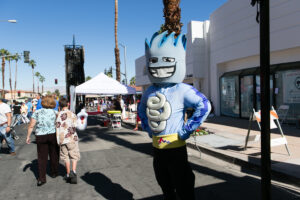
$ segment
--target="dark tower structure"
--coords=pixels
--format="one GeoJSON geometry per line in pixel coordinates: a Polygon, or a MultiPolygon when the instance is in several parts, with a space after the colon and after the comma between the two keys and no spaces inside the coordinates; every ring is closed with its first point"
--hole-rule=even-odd
{"type": "Polygon", "coordinates": [[[68,99],[70,99],[70,93],[69,89],[70,85],[74,85],[75,86],[79,85],[84,82],[85,82],[84,65],[84,49],[82,45],[76,45],[75,42],[75,37],[73,34],[73,44],[71,45],[66,45],[64,46],[65,52],[65,60],[66,80],[66,90],[68,99]]]}

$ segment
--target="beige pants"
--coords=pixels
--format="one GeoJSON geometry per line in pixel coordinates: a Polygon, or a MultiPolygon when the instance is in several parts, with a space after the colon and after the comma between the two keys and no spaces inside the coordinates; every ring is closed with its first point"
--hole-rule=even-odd
{"type": "Polygon", "coordinates": [[[80,154],[78,144],[78,142],[70,142],[72,143],[62,144],[60,147],[60,159],[66,162],[70,162],[70,160],[74,160],[76,161],[80,160],[80,154]]]}

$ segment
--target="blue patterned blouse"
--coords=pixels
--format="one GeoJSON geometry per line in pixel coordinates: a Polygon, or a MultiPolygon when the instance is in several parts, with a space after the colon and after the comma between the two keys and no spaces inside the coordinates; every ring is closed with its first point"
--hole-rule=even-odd
{"type": "Polygon", "coordinates": [[[36,129],[35,133],[37,136],[41,135],[54,134],[56,131],[56,126],[55,124],[56,120],[56,116],[57,112],[55,110],[51,109],[41,108],[43,109],[38,110],[33,113],[32,118],[36,120],[36,129]]]}

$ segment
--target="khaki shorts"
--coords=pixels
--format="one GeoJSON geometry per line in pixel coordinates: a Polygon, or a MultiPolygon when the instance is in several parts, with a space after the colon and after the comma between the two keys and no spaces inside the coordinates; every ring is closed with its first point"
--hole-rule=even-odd
{"type": "Polygon", "coordinates": [[[78,142],[70,142],[72,143],[62,144],[60,147],[60,159],[66,162],[70,162],[70,160],[75,161],[81,160],[80,159],[80,155],[79,151],[78,142]]]}

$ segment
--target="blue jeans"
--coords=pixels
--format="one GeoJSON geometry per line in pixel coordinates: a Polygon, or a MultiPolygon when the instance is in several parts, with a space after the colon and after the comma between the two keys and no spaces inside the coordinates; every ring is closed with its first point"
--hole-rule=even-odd
{"type": "Polygon", "coordinates": [[[6,124],[2,126],[0,126],[0,150],[1,148],[3,139],[5,140],[9,148],[10,153],[15,152],[15,146],[14,141],[10,132],[8,133],[6,133],[6,130],[7,124],[6,124]]]}
{"type": "Polygon", "coordinates": [[[16,121],[18,126],[19,125],[21,124],[21,114],[14,114],[12,118],[12,123],[13,127],[16,121]]]}
{"type": "Polygon", "coordinates": [[[29,119],[30,119],[32,115],[32,111],[28,112],[27,116],[28,118],[29,119]]]}

